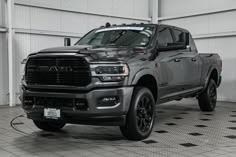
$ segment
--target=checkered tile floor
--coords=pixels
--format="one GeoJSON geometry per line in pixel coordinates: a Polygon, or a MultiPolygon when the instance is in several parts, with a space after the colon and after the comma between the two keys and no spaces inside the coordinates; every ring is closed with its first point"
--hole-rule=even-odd
{"type": "Polygon", "coordinates": [[[70,157],[82,157],[86,156],[91,157],[114,157],[118,156],[133,157],[158,156],[183,157],[187,156],[196,157],[207,157],[211,156],[236,157],[236,104],[218,102],[218,106],[215,112],[209,113],[200,112],[196,102],[184,100],[180,102],[174,102],[159,106],[157,109],[156,123],[152,135],[148,139],[139,142],[129,141],[124,138],[121,134],[118,127],[82,126],[84,125],[67,125],[61,132],[55,133],[51,133],[38,130],[31,121],[26,118],[21,108],[19,107],[10,108],[6,107],[0,107],[0,157],[14,157],[18,156],[27,157],[36,157],[40,156],[49,157],[61,156],[70,157]]]}

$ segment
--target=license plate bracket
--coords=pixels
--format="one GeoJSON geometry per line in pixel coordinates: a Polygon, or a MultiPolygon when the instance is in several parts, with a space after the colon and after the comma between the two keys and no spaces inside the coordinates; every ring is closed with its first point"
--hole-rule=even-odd
{"type": "Polygon", "coordinates": [[[56,120],[61,118],[61,110],[60,109],[52,108],[44,108],[44,117],[47,119],[52,119],[56,120]]]}

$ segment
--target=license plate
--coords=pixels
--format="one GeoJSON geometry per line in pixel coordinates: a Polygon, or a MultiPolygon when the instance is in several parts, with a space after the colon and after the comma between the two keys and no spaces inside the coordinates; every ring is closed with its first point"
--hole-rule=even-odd
{"type": "Polygon", "coordinates": [[[48,119],[59,119],[61,117],[61,113],[60,109],[45,108],[44,111],[44,117],[48,119]]]}

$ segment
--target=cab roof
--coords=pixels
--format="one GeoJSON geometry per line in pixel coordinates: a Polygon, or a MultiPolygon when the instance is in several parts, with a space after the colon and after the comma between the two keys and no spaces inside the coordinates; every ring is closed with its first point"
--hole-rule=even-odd
{"type": "Polygon", "coordinates": [[[156,27],[162,26],[163,27],[173,28],[174,30],[174,28],[180,30],[184,32],[189,32],[189,31],[183,28],[182,28],[175,26],[163,24],[157,24],[143,23],[138,23],[128,24],[112,25],[108,23],[105,25],[109,24],[107,25],[111,25],[109,26],[102,26],[99,28],[111,28],[118,27],[137,26],[156,27]]]}

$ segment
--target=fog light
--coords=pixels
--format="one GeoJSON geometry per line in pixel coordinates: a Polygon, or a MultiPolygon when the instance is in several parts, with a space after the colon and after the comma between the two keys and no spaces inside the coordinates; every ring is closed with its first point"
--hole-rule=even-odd
{"type": "Polygon", "coordinates": [[[24,97],[23,105],[32,106],[34,105],[34,97],[24,97]]]}
{"type": "Polygon", "coordinates": [[[100,107],[111,107],[117,105],[119,103],[120,103],[119,97],[115,96],[113,97],[104,97],[100,99],[99,98],[98,105],[100,107]]]}
{"type": "Polygon", "coordinates": [[[76,99],[74,105],[77,110],[88,110],[89,108],[87,102],[84,100],[76,99]]]}

